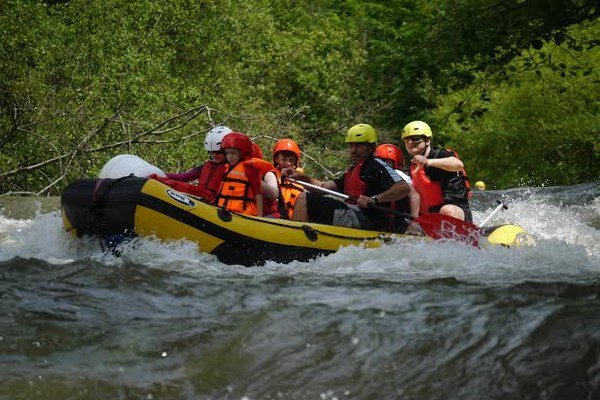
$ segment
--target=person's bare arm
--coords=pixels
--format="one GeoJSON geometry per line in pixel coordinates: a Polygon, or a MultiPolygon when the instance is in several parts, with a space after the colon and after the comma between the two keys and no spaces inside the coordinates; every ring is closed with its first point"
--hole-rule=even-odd
{"type": "Polygon", "coordinates": [[[455,157],[450,157],[433,159],[429,159],[421,155],[417,155],[412,159],[411,163],[416,164],[420,167],[424,167],[425,166],[438,168],[446,171],[455,172],[460,171],[464,169],[464,165],[461,160],[455,157]]]}

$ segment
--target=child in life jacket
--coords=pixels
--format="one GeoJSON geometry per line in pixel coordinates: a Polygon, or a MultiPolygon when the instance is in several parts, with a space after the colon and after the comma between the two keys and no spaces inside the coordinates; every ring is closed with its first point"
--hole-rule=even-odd
{"type": "MultiPolygon", "coordinates": [[[[261,185],[263,192],[263,216],[270,218],[280,218],[281,214],[278,205],[279,191],[274,191],[277,186],[278,180],[275,167],[274,169],[268,171],[261,176],[261,185]]],[[[263,160],[263,153],[261,148],[257,143],[253,142],[252,157],[256,159],[263,160]]]]}
{"type": "Polygon", "coordinates": [[[225,136],[221,144],[221,148],[224,152],[227,164],[220,188],[216,198],[216,204],[230,211],[255,216],[264,216],[263,195],[271,200],[276,199],[278,194],[278,190],[274,173],[272,179],[263,179],[268,173],[274,170],[273,165],[266,161],[253,157],[253,144],[249,137],[242,133],[232,132],[225,136]]]}
{"type": "Polygon", "coordinates": [[[277,181],[279,185],[280,194],[278,204],[280,213],[282,218],[293,218],[294,206],[299,194],[303,192],[303,186],[286,180],[281,180],[281,170],[288,168],[294,168],[298,174],[303,172],[299,165],[301,154],[300,148],[294,140],[288,139],[282,139],[275,143],[273,150],[273,162],[277,170],[277,181]]]}
{"type": "MultiPolygon", "coordinates": [[[[166,179],[157,179],[172,187],[177,190],[199,196],[208,202],[212,204],[221,185],[221,180],[227,164],[224,153],[221,149],[221,144],[224,137],[233,131],[225,126],[216,126],[207,133],[204,142],[204,148],[208,152],[210,159],[200,165],[182,173],[166,173],[166,179]],[[182,182],[189,182],[197,180],[197,185],[190,185],[182,182]]],[[[150,177],[156,179],[158,177],[150,175],[150,177]]]]}

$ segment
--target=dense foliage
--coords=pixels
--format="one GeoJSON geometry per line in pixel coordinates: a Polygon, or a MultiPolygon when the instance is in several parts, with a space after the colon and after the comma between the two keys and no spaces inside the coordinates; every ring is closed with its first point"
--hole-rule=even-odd
{"type": "Polygon", "coordinates": [[[358,1],[309,0],[168,1],[85,0],[43,2],[26,0],[6,0],[0,4],[0,193],[12,192],[57,193],[72,179],[96,174],[106,160],[119,153],[134,153],[170,171],[196,165],[206,157],[201,145],[204,134],[216,123],[223,123],[254,136],[267,154],[275,138],[291,136],[303,144],[307,169],[322,176],[344,167],[343,131],[356,122],[368,122],[378,127],[384,140],[398,142],[401,126],[417,117],[428,121],[434,130],[436,143],[457,148],[473,178],[486,180],[493,188],[529,184],[571,184],[597,179],[600,168],[600,80],[595,66],[600,65],[598,10],[596,1],[580,0],[441,0],[437,2],[419,0],[358,1]]]}

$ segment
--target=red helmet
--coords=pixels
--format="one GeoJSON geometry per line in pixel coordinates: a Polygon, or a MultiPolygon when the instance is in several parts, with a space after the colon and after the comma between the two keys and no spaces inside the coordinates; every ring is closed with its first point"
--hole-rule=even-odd
{"type": "Polygon", "coordinates": [[[246,135],[242,133],[238,132],[233,132],[226,135],[223,139],[221,145],[221,150],[225,150],[227,148],[233,148],[238,149],[241,153],[242,159],[246,159],[252,157],[253,144],[250,138],[246,135]]]}
{"type": "Polygon", "coordinates": [[[393,167],[396,169],[400,168],[403,164],[404,160],[403,159],[403,154],[401,150],[396,146],[392,144],[381,144],[375,149],[374,156],[380,158],[387,160],[391,160],[393,163],[393,167]]]}
{"type": "Polygon", "coordinates": [[[291,152],[295,154],[298,162],[300,161],[301,153],[300,149],[298,145],[294,140],[288,139],[280,139],[275,145],[273,151],[273,157],[275,157],[277,153],[283,151],[287,151],[291,152]]]}
{"type": "Polygon", "coordinates": [[[252,157],[261,159],[263,158],[263,154],[262,150],[259,145],[254,142],[252,144],[252,157]]]}

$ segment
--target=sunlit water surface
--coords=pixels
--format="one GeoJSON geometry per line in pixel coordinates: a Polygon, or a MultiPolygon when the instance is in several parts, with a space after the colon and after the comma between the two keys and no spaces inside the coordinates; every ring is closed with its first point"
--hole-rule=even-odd
{"type": "Polygon", "coordinates": [[[537,246],[517,249],[495,248],[477,249],[454,243],[403,242],[369,250],[354,247],[305,263],[275,264],[252,268],[224,265],[210,255],[199,253],[192,243],[138,239],[124,246],[121,257],[104,252],[96,239],[75,240],[63,231],[56,199],[1,199],[0,220],[1,329],[0,334],[0,398],[13,399],[535,399],[600,399],[600,183],[567,187],[525,188],[477,193],[473,202],[475,222],[482,221],[495,207],[498,198],[509,202],[509,209],[494,217],[493,224],[507,222],[519,224],[538,238],[537,246]]]}

